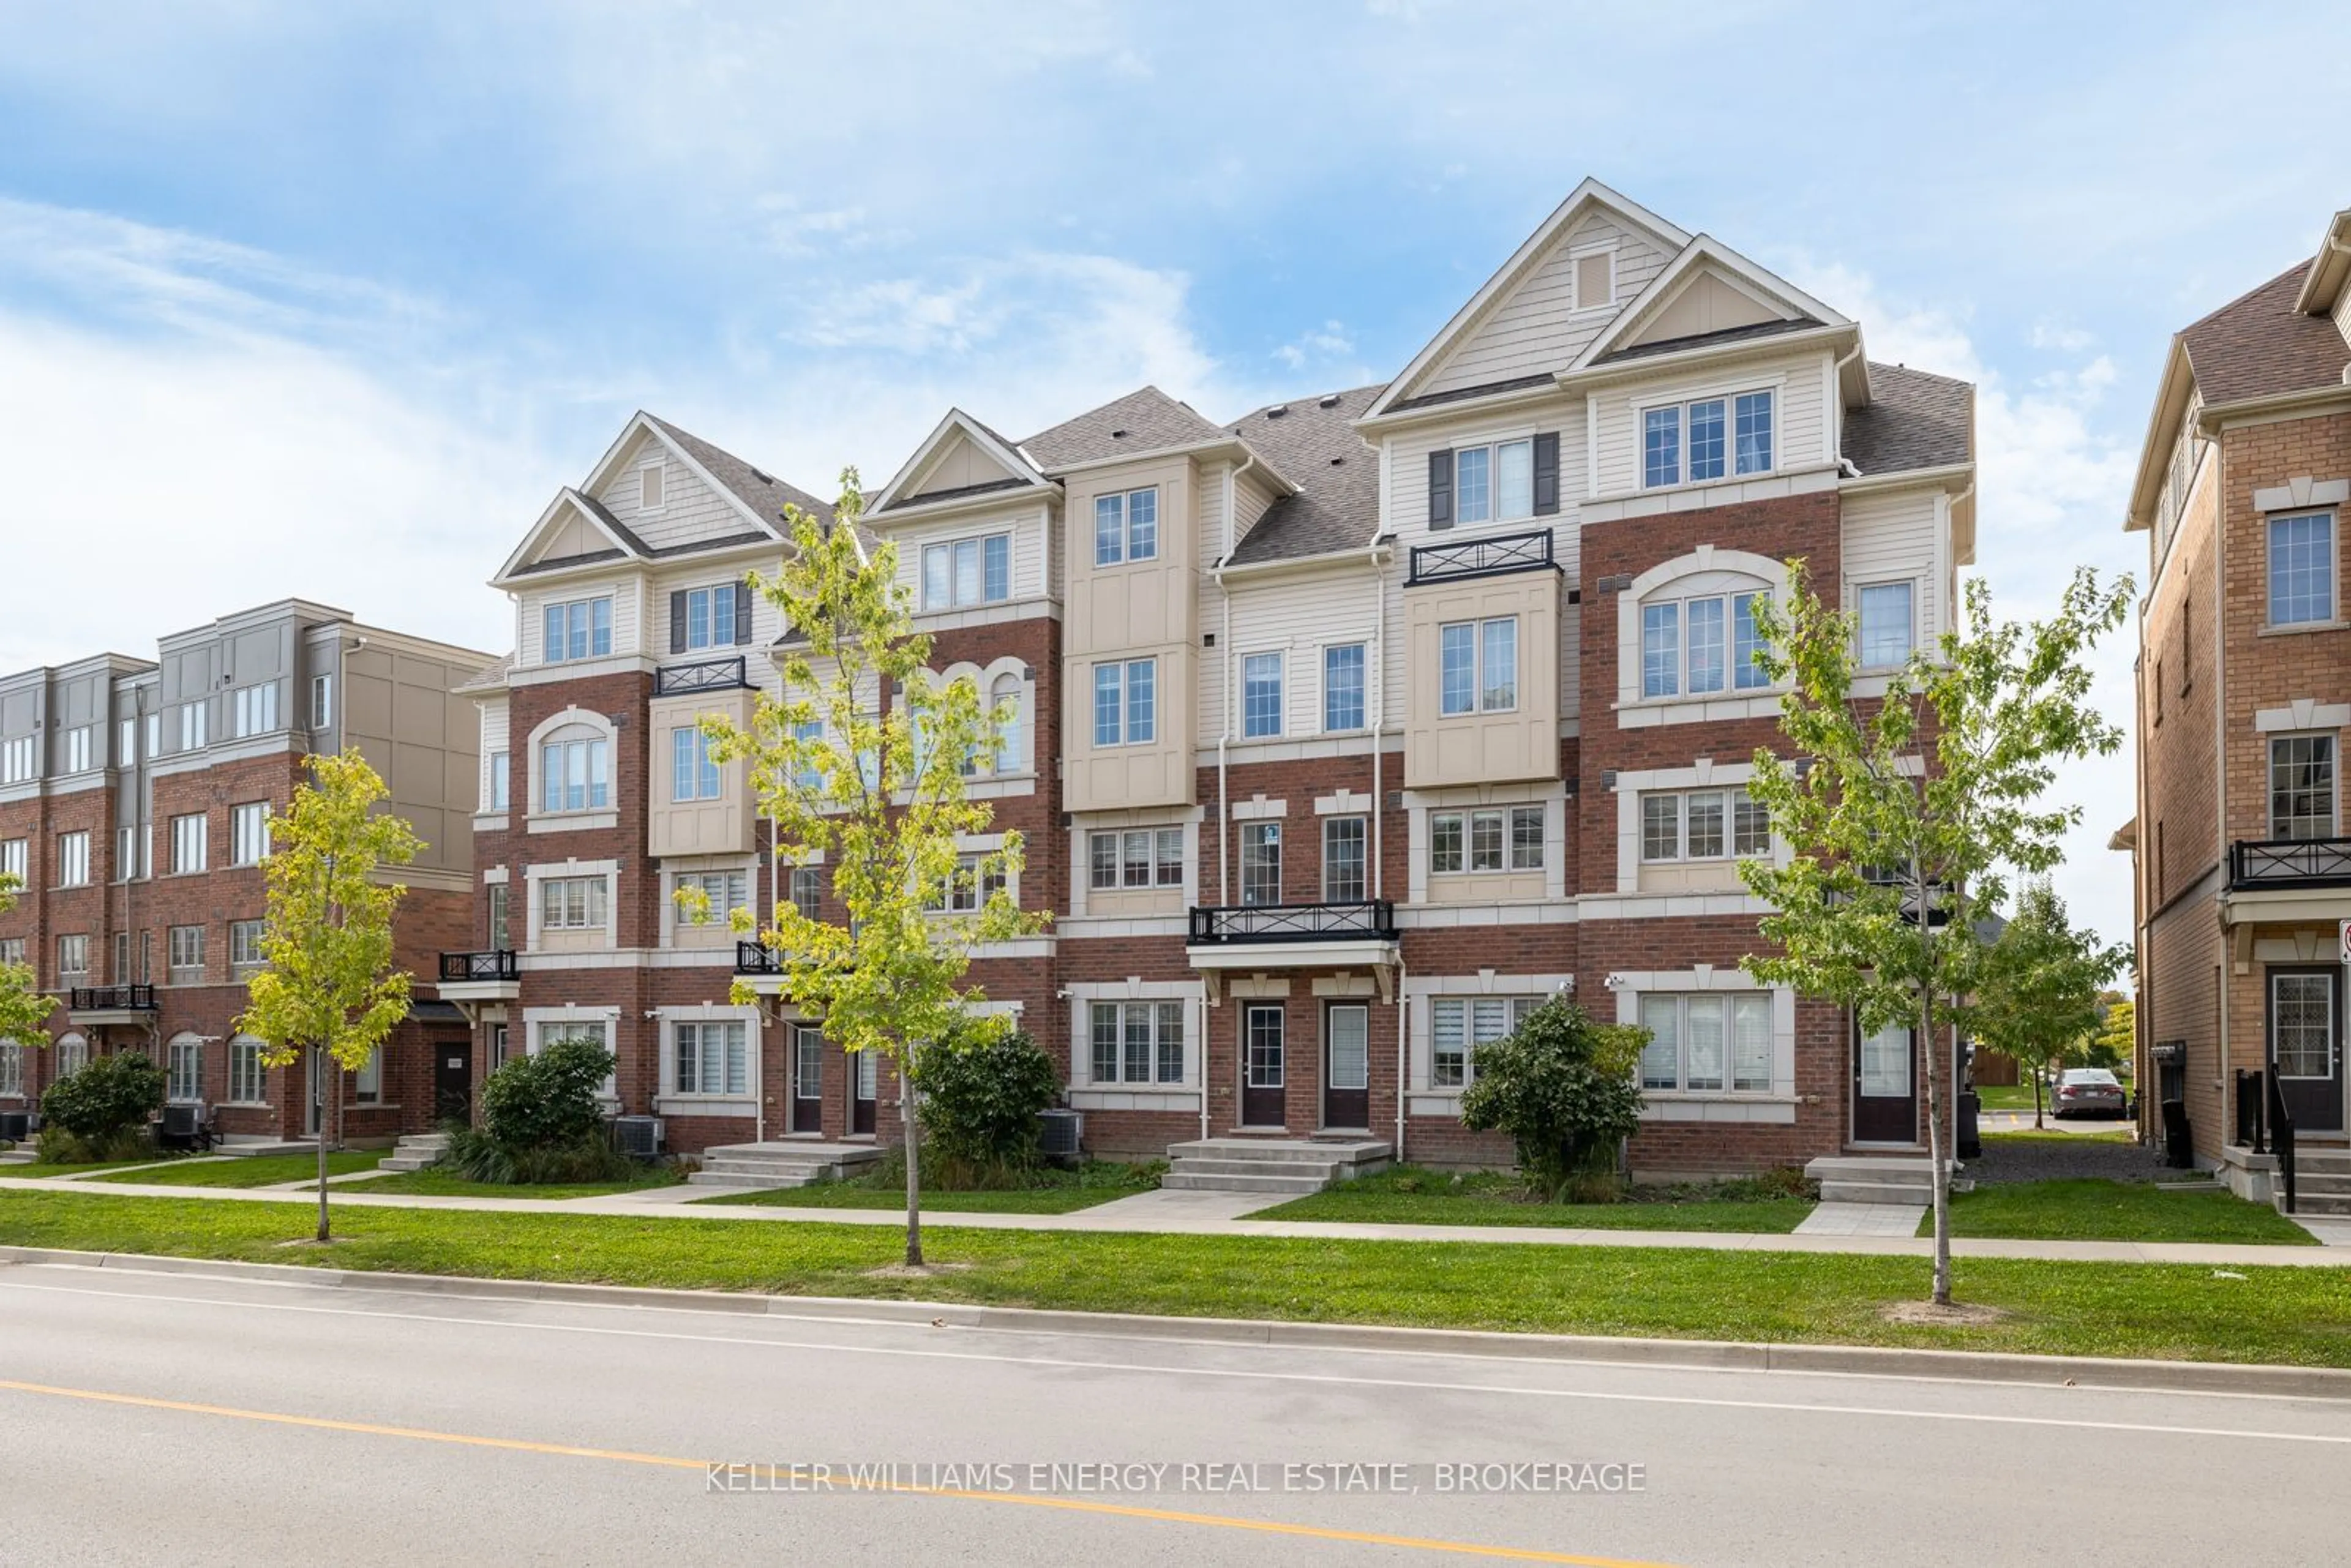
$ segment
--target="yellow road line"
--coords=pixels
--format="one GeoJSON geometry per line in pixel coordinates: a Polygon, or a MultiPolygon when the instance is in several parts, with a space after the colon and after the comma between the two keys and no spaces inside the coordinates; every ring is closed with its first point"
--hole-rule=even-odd
{"type": "MultiPolygon", "coordinates": [[[[855,1482],[841,1477],[844,1488],[1014,1505],[1351,1543],[1377,1545],[1463,1556],[1597,1568],[1670,1568],[1663,1563],[1332,1528],[1101,1502],[1090,1500],[928,1487],[883,1481],[855,1482]]],[[[0,1379],[0,1390],[82,1401],[369,1436],[706,1472],[713,1461],[676,1457],[346,1420],[0,1379]]],[[[808,1473],[795,1469],[780,1472],[798,1479],[808,1473]]]]}

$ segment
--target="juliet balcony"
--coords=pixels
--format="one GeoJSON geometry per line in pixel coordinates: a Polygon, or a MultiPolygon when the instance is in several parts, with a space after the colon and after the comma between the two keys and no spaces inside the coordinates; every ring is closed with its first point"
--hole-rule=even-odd
{"type": "Polygon", "coordinates": [[[745,656],[736,655],[662,665],[656,672],[654,695],[664,696],[747,689],[750,685],[745,656]]]}
{"type": "Polygon", "coordinates": [[[1350,902],[1200,906],[1189,910],[1187,956],[1216,995],[1220,975],[1225,971],[1316,967],[1367,969],[1378,977],[1384,997],[1390,996],[1401,951],[1393,902],[1384,899],[1350,902]]]}
{"type": "Polygon", "coordinates": [[[440,953],[438,967],[438,990],[442,1000],[461,1003],[510,1001],[519,998],[519,967],[517,953],[510,947],[483,950],[440,953]]]}
{"type": "Polygon", "coordinates": [[[1550,528],[1504,534],[1488,534],[1411,549],[1407,588],[1436,582],[1459,581],[1556,567],[1553,534],[1550,528]]]}
{"type": "Polygon", "coordinates": [[[143,984],[122,984],[109,986],[70,988],[67,998],[68,1019],[78,1028],[112,1024],[153,1025],[158,1009],[154,986],[143,984]]]}

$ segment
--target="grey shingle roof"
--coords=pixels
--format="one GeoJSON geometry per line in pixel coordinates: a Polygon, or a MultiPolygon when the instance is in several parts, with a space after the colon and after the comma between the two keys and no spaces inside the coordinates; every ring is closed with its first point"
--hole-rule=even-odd
{"type": "Polygon", "coordinates": [[[1779,319],[1647,342],[1611,350],[1594,362],[1604,364],[1771,336],[1821,327],[1823,323],[1812,317],[1801,315],[1793,319],[1779,319]]]}
{"type": "Polygon", "coordinates": [[[1898,366],[1872,362],[1867,366],[1872,397],[1871,405],[1846,413],[1843,440],[1843,454],[1864,476],[1958,465],[1972,459],[1972,383],[1898,366]]]}
{"type": "Polygon", "coordinates": [[[923,506],[1007,490],[1036,487],[1038,481],[1019,476],[1008,476],[1001,479],[893,497],[881,511],[895,511],[916,506],[923,506]]]}
{"type": "Polygon", "coordinates": [[[641,538],[617,519],[613,514],[595,498],[577,490],[566,492],[576,505],[590,514],[631,551],[640,555],[648,555],[653,552],[641,538]]]}
{"type": "Polygon", "coordinates": [[[1382,383],[1322,396],[1334,398],[1328,407],[1315,395],[1257,410],[1228,427],[1300,491],[1277,500],[1235,547],[1231,563],[1238,565],[1318,555],[1369,546],[1379,527],[1379,493],[1376,452],[1350,426],[1385,388],[1382,383]]]}
{"type": "Polygon", "coordinates": [[[1153,385],[1145,387],[1028,438],[1018,444],[1040,468],[1049,472],[1127,453],[1141,453],[1186,447],[1221,439],[1227,434],[1182,402],[1171,398],[1153,385]]]}
{"type": "Polygon", "coordinates": [[[2303,262],[2188,327],[2180,333],[2199,392],[2209,406],[2274,394],[2340,385],[2351,349],[2328,318],[2303,314],[2293,308],[2310,263],[2303,262]]]}
{"type": "Polygon", "coordinates": [[[1542,371],[1503,380],[1399,399],[1389,406],[1387,413],[1397,413],[1474,399],[1479,397],[1550,384],[1557,379],[1552,371],[1542,371]]]}
{"type": "Polygon", "coordinates": [[[784,528],[783,507],[787,503],[827,519],[831,516],[832,507],[804,491],[773,477],[748,463],[648,413],[644,417],[670,437],[727,489],[780,531],[784,528]]]}

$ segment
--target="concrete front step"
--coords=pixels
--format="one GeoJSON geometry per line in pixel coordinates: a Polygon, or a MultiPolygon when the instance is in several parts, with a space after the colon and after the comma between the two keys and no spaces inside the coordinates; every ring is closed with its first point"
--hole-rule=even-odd
{"type": "MultiPolygon", "coordinates": [[[[2317,1194],[2304,1190],[2297,1190],[2294,1215],[2301,1218],[2351,1218],[2351,1194],[2336,1193],[2317,1194]]],[[[2275,1201],[2280,1212],[2284,1212],[2283,1198],[2282,1191],[2275,1201]]]]}
{"type": "Polygon", "coordinates": [[[1931,1205],[1933,1197],[1932,1169],[1927,1159],[1893,1156],[1821,1156],[1806,1164],[1804,1175],[1820,1183],[1823,1202],[1896,1204],[1913,1207],[1931,1205]]]}
{"type": "Polygon", "coordinates": [[[1384,1169],[1392,1160],[1392,1145],[1381,1141],[1360,1139],[1297,1139],[1236,1136],[1196,1140],[1169,1146],[1170,1171],[1162,1180],[1163,1187],[1176,1190],[1215,1190],[1272,1194],[1304,1194],[1322,1191],[1332,1184],[1384,1169]]]}
{"type": "Polygon", "coordinates": [[[1176,1166],[1160,1178],[1164,1189],[1242,1192],[1283,1195],[1305,1195],[1324,1191],[1335,1178],[1328,1176],[1259,1174],[1202,1174],[1182,1166],[1176,1166]]]}
{"type": "Polygon", "coordinates": [[[413,1172],[427,1168],[439,1161],[449,1147],[450,1138],[446,1133],[435,1133],[404,1135],[400,1138],[393,1151],[381,1161],[377,1168],[381,1171],[392,1173],[413,1172]]]}
{"type": "Polygon", "coordinates": [[[779,1142],[711,1147],[703,1153],[701,1168],[688,1177],[690,1185],[740,1189],[777,1189],[800,1186],[824,1180],[836,1180],[862,1173],[880,1160],[883,1152],[877,1145],[779,1142]]]}

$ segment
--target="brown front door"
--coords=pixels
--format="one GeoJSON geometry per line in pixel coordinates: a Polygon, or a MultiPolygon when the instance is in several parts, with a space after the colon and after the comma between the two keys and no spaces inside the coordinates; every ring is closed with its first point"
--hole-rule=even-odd
{"type": "Polygon", "coordinates": [[[2273,968],[2269,971],[2268,1055],[2282,1100],[2297,1133],[2335,1133],[2345,1128],[2345,1078],[2342,1042],[2342,967],[2328,965],[2323,967],[2273,968]]]}
{"type": "Polygon", "coordinates": [[[1369,1128],[1368,1064],[1369,1061],[1369,1006],[1362,1003],[1332,1003],[1324,1012],[1323,1125],[1328,1128],[1354,1130],[1369,1128]]]}
{"type": "Polygon", "coordinates": [[[795,1134],[817,1134],[822,1132],[823,1040],[820,1030],[811,1025],[797,1025],[792,1029],[791,1101],[789,1129],[795,1134]]]}
{"type": "Polygon", "coordinates": [[[852,1086],[851,1129],[853,1134],[871,1135],[876,1131],[876,1108],[878,1098],[878,1054],[870,1049],[854,1054],[850,1077],[852,1086]]]}
{"type": "Polygon", "coordinates": [[[1914,1145],[1918,1138],[1916,1051],[1912,1029],[1897,1024],[1865,1037],[1856,1032],[1854,1063],[1854,1142],[1914,1145]]]}
{"type": "Polygon", "coordinates": [[[1285,1124],[1285,1071],[1284,1009],[1277,1005],[1252,1005],[1243,1009],[1241,1125],[1279,1129],[1285,1124]]]}

